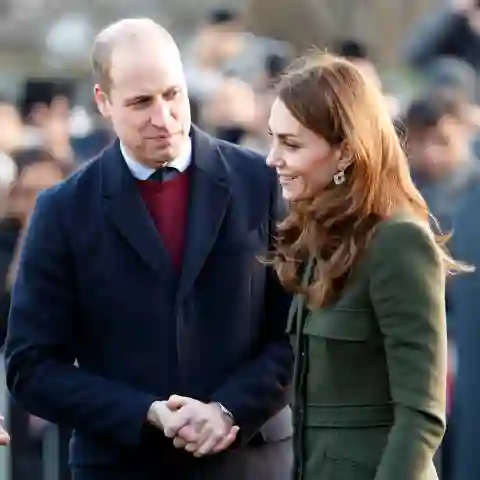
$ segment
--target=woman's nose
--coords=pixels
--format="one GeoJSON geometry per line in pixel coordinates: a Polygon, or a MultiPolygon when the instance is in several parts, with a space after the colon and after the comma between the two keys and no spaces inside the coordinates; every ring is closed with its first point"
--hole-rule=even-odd
{"type": "Polygon", "coordinates": [[[279,156],[273,147],[269,152],[267,156],[266,161],[267,165],[271,167],[276,167],[280,165],[282,163],[279,156]]]}

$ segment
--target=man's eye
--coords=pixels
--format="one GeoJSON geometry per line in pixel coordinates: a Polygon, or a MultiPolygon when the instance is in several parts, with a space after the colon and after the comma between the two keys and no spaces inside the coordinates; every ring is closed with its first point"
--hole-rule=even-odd
{"type": "Polygon", "coordinates": [[[180,92],[180,90],[178,89],[174,89],[176,90],[173,90],[167,94],[167,99],[172,100],[179,96],[180,92]]]}

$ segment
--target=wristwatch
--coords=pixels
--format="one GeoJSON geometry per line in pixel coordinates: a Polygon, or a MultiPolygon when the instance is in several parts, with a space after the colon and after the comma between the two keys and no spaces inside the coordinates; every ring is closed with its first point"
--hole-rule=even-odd
{"type": "Polygon", "coordinates": [[[216,403],[218,405],[223,414],[227,416],[234,422],[234,417],[231,411],[227,409],[224,405],[219,402],[213,402],[216,403]]]}

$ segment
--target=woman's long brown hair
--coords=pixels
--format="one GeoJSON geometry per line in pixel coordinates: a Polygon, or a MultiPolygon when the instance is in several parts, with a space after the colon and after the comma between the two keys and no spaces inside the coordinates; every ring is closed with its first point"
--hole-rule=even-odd
{"type": "MultiPolygon", "coordinates": [[[[306,293],[310,305],[319,307],[329,304],[341,292],[352,270],[364,252],[379,222],[400,210],[407,211],[430,229],[432,224],[427,205],[412,181],[406,156],[381,92],[350,62],[328,54],[314,53],[286,73],[279,84],[278,97],[301,124],[326,140],[331,146],[341,149],[343,156],[349,156],[351,163],[345,172],[346,182],[336,186],[333,181],[328,187],[310,199],[291,203],[288,215],[278,228],[277,243],[273,258],[273,264],[284,287],[289,291],[306,293]],[[307,290],[301,287],[302,266],[311,257],[318,259],[312,280],[307,290]]],[[[431,231],[447,273],[466,271],[468,267],[452,259],[445,247],[448,236],[431,231]]]]}

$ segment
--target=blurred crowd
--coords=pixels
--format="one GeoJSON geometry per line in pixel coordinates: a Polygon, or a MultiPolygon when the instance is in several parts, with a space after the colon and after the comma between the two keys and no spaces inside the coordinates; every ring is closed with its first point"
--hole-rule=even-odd
{"type": "MultiPolygon", "coordinates": [[[[457,0],[415,25],[402,51],[406,66],[422,81],[413,93],[392,92],[385,88],[368,46],[357,39],[340,37],[332,49],[356,64],[382,88],[411,163],[412,175],[444,232],[454,231],[448,245],[457,259],[480,266],[480,221],[477,216],[480,198],[480,1],[457,0]]],[[[16,266],[24,232],[39,192],[59,182],[107,145],[113,138],[109,128],[96,113],[93,104],[78,103],[76,99],[76,84],[69,81],[27,79],[22,87],[20,99],[0,98],[0,331],[5,335],[11,285],[15,278],[16,266]]],[[[263,153],[269,149],[267,118],[275,93],[275,81],[298,52],[285,42],[256,36],[244,30],[241,17],[235,12],[225,9],[215,9],[189,43],[183,45],[183,57],[195,123],[213,135],[263,153]]],[[[480,277],[475,272],[448,284],[448,324],[450,344],[449,427],[437,461],[442,480],[472,480],[480,477],[480,463],[476,457],[474,442],[480,427],[475,410],[480,403],[480,382],[475,371],[479,363],[480,330],[476,317],[480,304],[480,277]]],[[[10,471],[12,480],[41,479],[42,466],[42,436],[49,425],[10,402],[7,414],[12,440],[10,451],[10,471]]],[[[60,448],[60,463],[65,461],[60,448]]]]}

